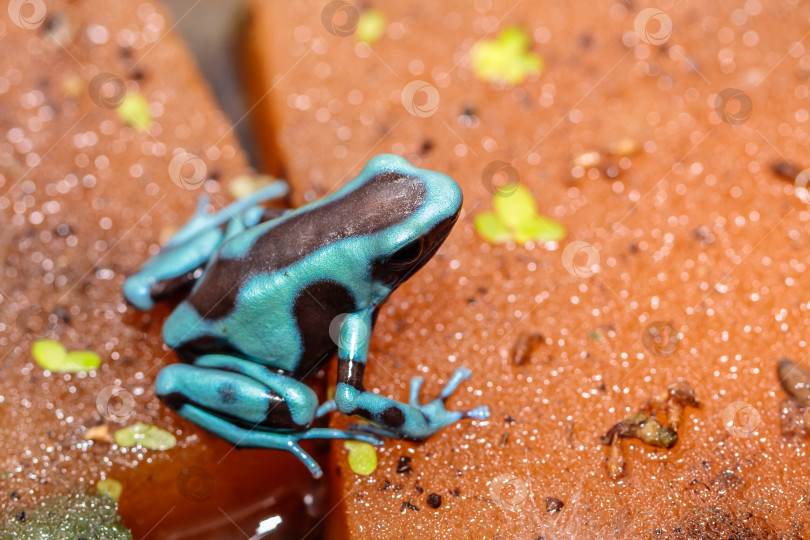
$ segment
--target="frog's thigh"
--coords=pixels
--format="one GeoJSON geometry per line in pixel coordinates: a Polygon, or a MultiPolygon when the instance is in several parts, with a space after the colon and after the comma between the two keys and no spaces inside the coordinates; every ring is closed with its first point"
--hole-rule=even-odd
{"type": "Polygon", "coordinates": [[[330,403],[318,410],[316,395],[308,386],[292,378],[272,372],[261,366],[245,360],[225,355],[205,355],[195,360],[195,365],[177,364],[168,366],[161,371],[155,384],[158,396],[182,416],[238,446],[245,447],[287,450],[297,456],[309,469],[314,477],[323,475],[316,461],[299,446],[299,441],[307,439],[350,439],[378,445],[382,442],[372,435],[333,429],[306,428],[317,412],[326,413],[331,407],[330,403]]]}
{"type": "Polygon", "coordinates": [[[290,377],[271,372],[261,366],[248,361],[223,355],[206,355],[197,359],[194,365],[176,364],[168,366],[161,371],[156,381],[156,392],[166,404],[182,413],[183,406],[191,405],[249,428],[269,429],[301,430],[309,426],[315,416],[318,405],[316,394],[306,385],[290,377]]]}

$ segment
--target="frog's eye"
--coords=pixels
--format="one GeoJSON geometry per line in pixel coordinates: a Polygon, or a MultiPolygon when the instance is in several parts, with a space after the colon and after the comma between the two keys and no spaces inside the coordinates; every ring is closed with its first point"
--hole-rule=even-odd
{"type": "Polygon", "coordinates": [[[396,268],[409,266],[418,260],[423,253],[424,239],[420,238],[395,251],[385,262],[386,266],[396,268]]]}

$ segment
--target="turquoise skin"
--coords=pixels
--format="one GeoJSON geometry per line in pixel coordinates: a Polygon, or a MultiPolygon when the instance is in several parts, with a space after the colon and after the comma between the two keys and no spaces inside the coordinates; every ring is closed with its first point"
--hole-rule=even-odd
{"type": "Polygon", "coordinates": [[[365,390],[363,378],[371,332],[378,309],[395,288],[427,262],[448,235],[459,214],[462,198],[459,186],[444,174],[416,168],[398,156],[382,155],[371,160],[356,178],[326,197],[295,210],[275,213],[258,206],[260,202],[286,194],[286,184],[276,183],[212,215],[206,214],[204,199],[193,217],[142,270],[125,281],[124,295],[137,309],[150,309],[156,301],[193,287],[164,323],[163,338],[186,363],[164,367],[156,380],[156,390],[161,399],[183,416],[241,447],[284,449],[296,454],[316,478],[322,476],[319,466],[298,444],[301,440],[318,438],[351,439],[381,445],[380,436],[421,440],[463,418],[487,419],[490,413],[485,406],[466,411],[447,411],[445,401],[472,372],[459,367],[436,399],[425,405],[418,404],[421,377],[413,377],[407,405],[365,390]],[[318,406],[316,394],[303,382],[338,353],[338,376],[335,398],[318,406]],[[309,427],[313,420],[336,409],[372,423],[353,425],[349,431],[309,427]]]}

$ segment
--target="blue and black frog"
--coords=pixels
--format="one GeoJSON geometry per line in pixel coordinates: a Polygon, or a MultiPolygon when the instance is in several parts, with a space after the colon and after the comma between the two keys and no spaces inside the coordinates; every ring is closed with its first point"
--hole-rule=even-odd
{"type": "Polygon", "coordinates": [[[358,440],[380,445],[380,436],[420,440],[463,418],[487,419],[490,413],[484,405],[465,412],[446,410],[445,401],[472,372],[462,367],[457,369],[436,399],[423,405],[417,400],[423,378],[413,377],[407,405],[368,391],[363,383],[371,330],[380,307],[392,291],[426,263],[442,244],[459,216],[463,195],[455,181],[440,173],[416,168],[398,156],[382,155],[371,160],[356,178],[326,197],[295,210],[281,211],[262,207],[259,203],[286,195],[287,185],[276,182],[211,215],[206,212],[207,200],[202,198],[194,215],[140,271],[126,280],[123,291],[130,304],[147,311],[159,300],[186,292],[187,296],[164,322],[163,338],[185,363],[166,366],[157,377],[156,390],[163,401],[183,416],[240,447],[283,449],[294,453],[317,478],[322,474],[319,465],[298,444],[300,440],[322,438],[358,440]],[[338,373],[334,399],[319,406],[315,392],[303,382],[338,353],[338,373]],[[345,430],[309,427],[313,420],[334,410],[368,420],[345,430]]]}

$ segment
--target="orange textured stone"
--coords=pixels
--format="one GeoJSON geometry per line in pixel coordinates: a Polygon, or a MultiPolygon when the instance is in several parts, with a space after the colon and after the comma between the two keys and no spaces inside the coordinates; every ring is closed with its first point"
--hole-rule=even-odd
{"type": "Polygon", "coordinates": [[[201,193],[208,192],[216,209],[228,202],[224,181],[249,171],[229,124],[216,107],[182,42],[169,30],[173,23],[161,7],[150,0],[115,2],[11,2],[0,18],[0,252],[0,511],[15,511],[35,504],[78,483],[90,484],[109,476],[124,484],[119,509],[136,538],[233,538],[273,513],[286,516],[281,528],[291,535],[308,532],[314,520],[306,517],[302,494],[314,495],[308,507],[319,504],[319,487],[295,458],[280,452],[240,451],[169,411],[156,397],[152,386],[159,369],[176,358],[163,344],[159,331],[171,305],[163,305],[143,314],[126,305],[121,292],[123,281],[157,250],[160,242],[189,218],[201,193]],[[102,366],[92,373],[48,374],[31,358],[31,345],[38,338],[54,339],[72,350],[92,350],[102,357],[102,366]],[[177,446],[165,452],[120,448],[88,432],[106,424],[110,433],[138,421],[153,424],[177,436],[177,446]],[[192,166],[172,173],[172,161],[178,154],[192,166]],[[150,119],[142,131],[125,123],[134,117],[150,119]],[[126,115],[118,108],[125,94],[134,98],[126,115]]]}
{"type": "MultiPolygon", "coordinates": [[[[807,365],[810,286],[804,276],[810,260],[810,212],[790,173],[810,166],[807,129],[810,59],[803,44],[810,6],[787,3],[670,1],[655,8],[612,2],[375,2],[388,20],[386,31],[371,47],[356,42],[351,26],[360,14],[352,4],[298,0],[280,4],[252,3],[253,53],[250,74],[271,101],[257,128],[275,131],[275,145],[300,201],[316,199],[352,177],[374,154],[391,152],[458,179],[466,196],[462,218],[433,261],[395,292],[381,311],[372,342],[365,383],[375,391],[405,401],[410,377],[425,376],[424,399],[437,394],[456,366],[469,366],[474,374],[448,402],[455,409],[487,404],[493,409],[490,421],[457,423],[420,444],[390,440],[380,449],[377,471],[366,477],[352,473],[342,444],[333,445],[332,479],[338,484],[333,536],[396,538],[602,538],[606,537],[799,538],[809,535],[807,441],[788,442],[780,431],[780,402],[786,397],[776,378],[777,361],[784,355],[807,365]],[[512,175],[534,194],[541,213],[564,224],[569,235],[558,245],[489,245],[474,231],[473,216],[492,207],[493,181],[512,175]],[[682,378],[693,387],[702,406],[684,408],[677,442],[671,449],[655,448],[634,439],[624,439],[624,476],[612,481],[605,462],[611,450],[599,441],[606,431],[682,378]],[[543,73],[513,86],[477,80],[471,68],[469,50],[512,25],[526,30],[530,49],[546,61],[543,73]],[[542,333],[545,341],[519,366],[510,356],[521,333],[542,333]]],[[[342,428],[352,420],[336,414],[331,423],[342,428]]]]}

